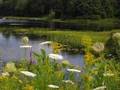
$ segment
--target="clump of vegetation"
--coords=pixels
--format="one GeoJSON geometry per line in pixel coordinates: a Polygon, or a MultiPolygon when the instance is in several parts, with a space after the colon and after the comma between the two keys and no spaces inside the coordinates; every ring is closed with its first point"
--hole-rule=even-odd
{"type": "Polygon", "coordinates": [[[109,54],[108,56],[116,58],[119,60],[120,60],[120,33],[112,33],[106,44],[107,50],[109,54]]]}

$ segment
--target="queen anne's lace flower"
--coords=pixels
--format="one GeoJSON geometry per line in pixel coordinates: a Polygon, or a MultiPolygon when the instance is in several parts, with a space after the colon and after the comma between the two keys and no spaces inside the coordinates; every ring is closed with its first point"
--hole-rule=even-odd
{"type": "Polygon", "coordinates": [[[67,71],[71,72],[75,72],[80,73],[82,71],[75,69],[67,69],[67,71]]]}
{"type": "Polygon", "coordinates": [[[28,71],[20,71],[21,73],[27,76],[31,77],[35,77],[37,75],[33,73],[28,71]]]}
{"type": "Polygon", "coordinates": [[[49,56],[48,54],[49,58],[57,60],[62,60],[63,58],[63,56],[62,55],[54,54],[49,54],[49,56]]]}
{"type": "Polygon", "coordinates": [[[20,46],[20,48],[32,48],[32,46],[30,45],[24,45],[20,46]]]}
{"type": "Polygon", "coordinates": [[[101,86],[99,87],[98,87],[92,90],[105,90],[106,88],[106,86],[101,86]]]}
{"type": "Polygon", "coordinates": [[[55,89],[59,88],[59,86],[53,85],[51,84],[47,86],[50,88],[54,88],[55,89]]]}
{"type": "Polygon", "coordinates": [[[98,42],[94,44],[93,47],[92,47],[95,52],[99,52],[98,53],[103,51],[104,49],[104,44],[100,42],[98,42]]]}
{"type": "Polygon", "coordinates": [[[52,44],[51,43],[53,42],[51,41],[44,41],[46,42],[41,42],[40,45],[52,44]]]}

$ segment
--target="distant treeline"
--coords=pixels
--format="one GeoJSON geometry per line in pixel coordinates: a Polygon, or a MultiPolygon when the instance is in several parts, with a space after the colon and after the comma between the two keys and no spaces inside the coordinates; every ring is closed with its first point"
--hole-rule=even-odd
{"type": "Polygon", "coordinates": [[[0,0],[0,16],[38,16],[36,17],[48,16],[54,18],[59,18],[63,19],[70,18],[88,18],[92,19],[107,18],[112,18],[114,17],[119,18],[120,16],[120,0],[0,0]]]}

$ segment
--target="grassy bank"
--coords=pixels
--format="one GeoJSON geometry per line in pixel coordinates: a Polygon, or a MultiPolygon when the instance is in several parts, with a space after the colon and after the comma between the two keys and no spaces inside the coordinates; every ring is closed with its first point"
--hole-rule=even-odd
{"type": "Polygon", "coordinates": [[[59,30],[60,29],[55,30],[51,29],[37,28],[13,28],[9,27],[11,28],[0,28],[0,31],[4,33],[5,34],[10,34],[10,33],[18,35],[26,35],[32,38],[37,37],[45,38],[46,40],[50,40],[59,42],[65,44],[66,44],[73,47],[80,47],[81,45],[81,38],[82,38],[86,37],[84,38],[89,39],[91,38],[93,43],[96,42],[105,42],[108,38],[108,37],[111,33],[112,32],[119,32],[119,30],[108,31],[98,32],[88,31],[84,32],[72,31],[67,30],[63,31],[59,30]]]}
{"type": "Polygon", "coordinates": [[[88,39],[92,39],[92,43],[97,42],[105,42],[108,38],[108,37],[111,33],[112,32],[119,32],[119,30],[108,31],[98,32],[88,31],[84,32],[72,31],[66,30],[62,31],[58,29],[56,30],[51,29],[37,28],[6,28],[8,29],[2,28],[1,31],[3,31],[5,33],[11,33],[11,32],[17,35],[26,35],[30,37],[39,37],[47,39],[45,40],[50,40],[59,42],[65,44],[66,44],[72,47],[80,47],[81,45],[81,38],[83,38],[87,40],[88,39]]]}

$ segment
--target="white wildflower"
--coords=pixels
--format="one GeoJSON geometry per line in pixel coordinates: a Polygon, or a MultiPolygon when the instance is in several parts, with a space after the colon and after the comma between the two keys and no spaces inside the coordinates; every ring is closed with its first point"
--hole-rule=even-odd
{"type": "Polygon", "coordinates": [[[20,48],[32,48],[32,46],[30,45],[24,45],[20,46],[20,48]]]}
{"type": "Polygon", "coordinates": [[[58,89],[59,87],[60,86],[52,85],[48,85],[49,89],[50,88],[58,89]]]}
{"type": "Polygon", "coordinates": [[[98,87],[92,90],[105,90],[106,88],[106,86],[101,86],[99,87],[98,87]]]}
{"type": "Polygon", "coordinates": [[[74,82],[70,80],[61,80],[65,83],[75,84],[74,83],[74,82]]]}
{"type": "Polygon", "coordinates": [[[54,54],[49,54],[49,56],[48,54],[49,58],[57,60],[62,60],[63,58],[63,56],[62,55],[54,54]]]}
{"type": "Polygon", "coordinates": [[[35,77],[37,75],[33,73],[28,71],[20,71],[21,73],[27,76],[31,77],[35,77]]]}
{"type": "Polygon", "coordinates": [[[82,71],[75,69],[67,69],[67,71],[71,72],[75,72],[80,73],[82,71]]]}
{"type": "Polygon", "coordinates": [[[0,75],[4,76],[9,76],[11,75],[7,72],[5,72],[0,75]]]}
{"type": "Polygon", "coordinates": [[[41,42],[40,45],[52,44],[51,43],[53,42],[51,41],[44,41],[46,42],[41,42]]]}
{"type": "Polygon", "coordinates": [[[98,42],[94,44],[93,47],[92,47],[95,52],[99,52],[98,53],[103,51],[104,49],[104,44],[100,42],[98,42]]]}
{"type": "Polygon", "coordinates": [[[110,77],[115,75],[112,73],[104,73],[103,76],[108,77],[106,76],[110,77]]]}
{"type": "Polygon", "coordinates": [[[120,39],[120,33],[114,33],[112,37],[115,39],[120,39]]]}

